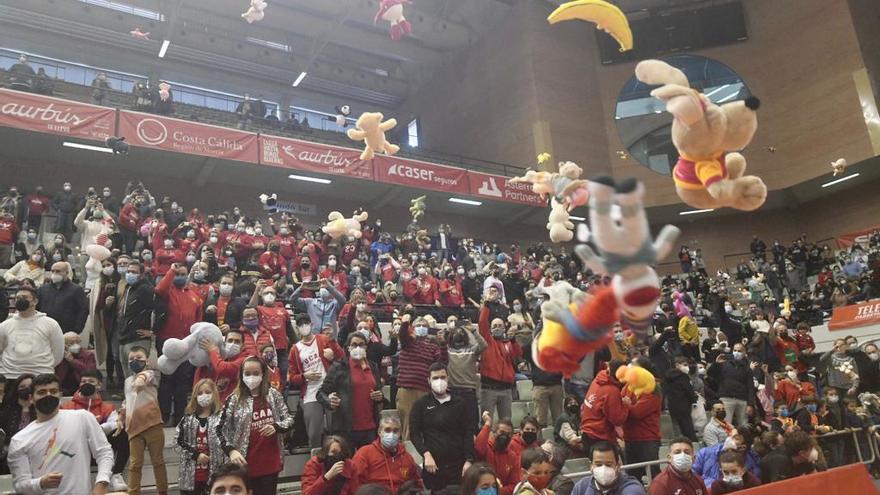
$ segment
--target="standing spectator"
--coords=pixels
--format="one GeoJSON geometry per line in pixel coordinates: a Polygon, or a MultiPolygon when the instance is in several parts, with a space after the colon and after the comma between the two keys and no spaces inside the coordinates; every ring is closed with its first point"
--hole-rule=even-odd
{"type": "Polygon", "coordinates": [[[641,482],[633,477],[621,471],[621,456],[618,448],[615,444],[604,441],[600,441],[592,446],[590,454],[591,468],[590,473],[576,483],[571,495],[645,495],[645,489],[641,482]]]}
{"type": "Polygon", "coordinates": [[[80,199],[72,191],[71,182],[65,182],[60,192],[56,194],[53,200],[53,208],[57,211],[58,215],[56,220],[55,231],[60,234],[66,239],[71,239],[73,232],[75,214],[80,209],[80,199]]]}
{"type": "Polygon", "coordinates": [[[349,358],[335,362],[330,368],[317,394],[317,401],[327,410],[333,411],[330,430],[332,434],[344,436],[355,449],[368,445],[376,439],[376,428],[383,399],[381,378],[376,365],[366,359],[367,341],[360,333],[353,333],[348,336],[347,343],[349,358]]]}
{"type": "Polygon", "coordinates": [[[740,342],[733,345],[732,360],[725,354],[719,355],[715,362],[707,370],[707,374],[718,386],[718,394],[726,412],[726,421],[735,427],[746,423],[745,411],[747,404],[754,402],[754,391],[753,381],[744,347],[740,342]]]}
{"type": "Polygon", "coordinates": [[[35,75],[34,71],[29,62],[27,55],[23,54],[20,54],[19,60],[9,68],[9,76],[10,88],[23,91],[30,91],[33,86],[33,79],[35,75]]]}
{"type": "Polygon", "coordinates": [[[495,471],[498,480],[502,487],[511,490],[519,480],[520,474],[518,468],[520,461],[519,453],[510,447],[513,434],[513,426],[509,419],[503,418],[493,425],[491,412],[485,411],[482,416],[483,425],[474,442],[474,449],[477,459],[488,463],[495,471]]]}
{"type": "Polygon", "coordinates": [[[143,112],[152,110],[152,102],[150,96],[150,92],[145,83],[146,82],[140,81],[133,86],[132,93],[134,100],[134,109],[143,112]]]}
{"type": "Polygon", "coordinates": [[[694,454],[692,442],[687,438],[682,437],[673,440],[667,457],[669,464],[661,474],[651,482],[648,493],[650,495],[699,495],[708,493],[704,481],[692,468],[694,464],[694,454]]]}
{"type": "Polygon", "coordinates": [[[403,441],[409,440],[409,417],[414,403],[429,392],[429,368],[431,363],[448,360],[445,350],[428,337],[428,325],[424,318],[417,318],[413,323],[413,334],[410,333],[410,326],[411,314],[405,314],[401,319],[401,325],[399,337],[401,349],[398,362],[396,406],[401,415],[401,429],[403,441]]]}
{"type": "Polygon", "coordinates": [[[92,102],[98,105],[103,105],[105,99],[107,95],[107,91],[111,88],[105,72],[99,72],[93,80],[91,84],[93,89],[91,94],[92,102]]]}
{"type": "Polygon", "coordinates": [[[141,490],[142,471],[144,462],[144,451],[148,449],[158,492],[167,493],[168,485],[163,453],[165,442],[161,413],[158,398],[158,373],[147,368],[147,350],[141,347],[133,346],[127,355],[128,367],[133,374],[125,379],[125,400],[121,415],[120,421],[124,421],[124,429],[128,434],[131,459],[129,466],[129,494],[139,495],[141,490]]]}
{"type": "Polygon", "coordinates": [[[690,371],[687,357],[680,356],[675,358],[675,368],[666,372],[663,389],[666,393],[670,415],[681,434],[689,438],[694,443],[697,439],[691,414],[692,406],[697,402],[697,396],[693,388],[689,375],[690,371]]]}
{"type": "Polygon", "coordinates": [[[765,242],[758,238],[757,234],[754,234],[750,246],[750,250],[753,256],[762,260],[766,260],[766,251],[767,247],[765,242]]]}
{"type": "Polygon", "coordinates": [[[746,470],[741,456],[734,452],[725,452],[720,456],[721,469],[723,478],[715,481],[711,486],[710,491],[710,495],[723,495],[750,488],[761,485],[761,480],[750,472],[746,470]]]}
{"type": "Polygon", "coordinates": [[[337,320],[341,308],[346,303],[345,298],[335,287],[325,281],[318,293],[318,297],[314,298],[300,297],[300,293],[303,289],[304,285],[300,285],[291,295],[290,302],[298,309],[307,313],[310,319],[312,332],[316,334],[320,332],[324,327],[329,325],[333,330],[333,337],[337,337],[338,329],[337,320]]]}
{"type": "Polygon", "coordinates": [[[238,387],[235,393],[229,397],[223,408],[220,420],[216,430],[221,448],[233,463],[247,466],[249,479],[256,493],[271,495],[276,493],[278,476],[283,467],[282,458],[282,437],[293,425],[294,418],[288,414],[287,404],[280,393],[270,387],[267,364],[257,357],[251,355],[244,362],[241,368],[238,387]]]}
{"type": "Polygon", "coordinates": [[[24,226],[24,222],[26,218],[26,205],[23,196],[21,196],[16,186],[11,186],[9,189],[9,193],[0,200],[0,206],[12,214],[16,224],[20,229],[24,226]]]}
{"type": "Polygon", "coordinates": [[[333,361],[344,361],[345,354],[337,342],[323,335],[312,333],[309,322],[303,322],[298,325],[300,340],[290,348],[288,380],[291,387],[299,387],[306,430],[308,436],[310,448],[317,448],[321,446],[321,439],[324,432],[324,406],[316,399],[333,361]]]}
{"type": "Polygon", "coordinates": [[[533,384],[532,394],[537,421],[541,427],[552,426],[557,418],[562,414],[563,398],[562,374],[558,373],[549,373],[543,370],[535,364],[532,356],[531,335],[530,331],[529,340],[522,348],[531,367],[531,377],[533,384]]]}
{"type": "Polygon", "coordinates": [[[14,245],[18,239],[19,227],[12,213],[8,210],[4,208],[0,210],[0,268],[8,268],[13,265],[13,253],[14,245]]]}
{"type": "MultiPolygon", "coordinates": [[[[629,411],[627,418],[622,427],[625,444],[625,457],[630,464],[657,460],[661,442],[660,419],[663,403],[663,398],[661,394],[661,388],[658,384],[654,391],[644,392],[638,396],[626,387],[623,392],[623,402],[629,404],[629,411]]],[[[644,473],[644,469],[634,469],[629,473],[639,480],[644,473]]],[[[644,368],[649,365],[646,357],[641,357],[636,360],[637,365],[644,368]]],[[[668,401],[672,404],[672,396],[668,401]]]]}
{"type": "Polygon", "coordinates": [[[277,300],[277,290],[273,285],[266,286],[262,279],[257,284],[251,300],[251,306],[256,306],[259,317],[260,325],[268,330],[271,334],[278,362],[278,366],[280,373],[282,390],[286,390],[288,368],[289,344],[290,339],[293,335],[293,331],[289,313],[282,303],[277,300]],[[260,304],[256,305],[258,299],[260,304]]]}
{"type": "Polygon", "coordinates": [[[379,438],[359,449],[353,458],[358,485],[374,484],[383,486],[395,494],[406,483],[411,481],[420,487],[421,483],[418,469],[413,458],[406,450],[401,439],[400,432],[401,428],[400,421],[395,417],[390,416],[381,419],[378,430],[379,438]]]}
{"type": "Polygon", "coordinates": [[[432,490],[439,490],[447,486],[457,484],[474,459],[474,444],[464,402],[460,398],[452,396],[448,389],[448,376],[445,364],[436,361],[429,369],[431,393],[422,397],[414,403],[410,416],[410,422],[412,441],[416,449],[424,458],[423,472],[425,488],[432,490]]]}
{"type": "Polygon", "coordinates": [[[39,288],[39,301],[37,309],[56,321],[65,332],[71,331],[80,334],[83,330],[89,311],[89,303],[83,288],[70,280],[71,266],[66,262],[57,262],[52,265],[50,279],[51,283],[45,284],[39,288]]]}
{"type": "Polygon", "coordinates": [[[120,210],[118,223],[123,245],[124,252],[129,254],[134,253],[135,246],[137,241],[138,231],[140,227],[141,218],[138,206],[132,200],[124,204],[120,210]]]}
{"type": "Polygon", "coordinates": [[[211,471],[220,466],[223,454],[219,447],[216,435],[220,414],[221,405],[217,388],[211,379],[203,379],[196,383],[183,418],[176,428],[176,444],[180,447],[181,457],[178,486],[183,495],[205,495],[211,471]]]}
{"type": "Polygon", "coordinates": [[[42,493],[56,488],[58,493],[81,494],[91,493],[98,494],[107,493],[113,460],[113,452],[103,433],[88,411],[59,411],[61,392],[57,376],[42,373],[33,380],[34,403],[38,418],[15,435],[10,443],[8,459],[16,491],[22,493],[42,493]],[[90,473],[90,461],[94,456],[98,467],[96,481],[92,483],[90,473]],[[47,447],[55,445],[61,455],[47,455],[47,447]]]}
{"type": "Polygon", "coordinates": [[[331,435],[325,439],[319,452],[308,461],[304,467],[301,482],[303,495],[322,495],[330,493],[341,495],[354,495],[358,490],[359,485],[350,447],[344,438],[331,435]]]}
{"type": "Polygon", "coordinates": [[[239,371],[243,362],[250,354],[242,352],[244,341],[242,330],[236,329],[231,329],[226,333],[224,345],[225,358],[221,357],[219,348],[211,341],[203,338],[199,343],[200,348],[208,353],[210,361],[209,365],[198,368],[194,375],[194,382],[198,383],[206,378],[213,381],[218,390],[220,400],[223,404],[237,387],[239,371]]]}
{"type": "Polygon", "coordinates": [[[700,361],[700,355],[699,347],[700,343],[700,332],[696,322],[690,312],[686,310],[679,316],[678,332],[683,353],[685,357],[691,358],[695,361],[700,361]]]}
{"type": "Polygon", "coordinates": [[[56,321],[35,309],[39,302],[38,294],[33,288],[21,287],[15,292],[15,307],[18,313],[0,324],[0,375],[9,378],[15,378],[27,374],[35,375],[52,373],[57,365],[62,361],[64,353],[64,338],[61,329],[56,321]]]}
{"type": "Polygon", "coordinates": [[[820,358],[820,362],[826,369],[828,386],[837,389],[840,396],[855,395],[859,385],[859,379],[857,363],[849,346],[844,339],[835,339],[832,350],[827,352],[820,358]]]}
{"type": "Polygon", "coordinates": [[[705,482],[711,484],[722,478],[720,462],[720,458],[723,453],[731,451],[736,453],[743,461],[745,468],[760,479],[761,470],[759,466],[760,460],[758,456],[751,448],[753,437],[752,429],[748,427],[738,428],[724,443],[701,449],[697,455],[693,465],[693,471],[701,476],[705,482]]]}
{"type": "Polygon", "coordinates": [[[734,431],[734,427],[726,421],[727,414],[723,403],[719,402],[713,403],[711,411],[711,418],[708,422],[704,430],[702,439],[704,446],[709,447],[724,442],[730,435],[734,431]]]}
{"type": "MultiPolygon", "coordinates": [[[[106,308],[115,314],[113,321],[113,333],[116,337],[117,342],[111,341],[111,345],[118,345],[115,357],[125,361],[132,347],[141,347],[149,351],[152,344],[151,338],[153,334],[151,329],[152,323],[153,311],[155,304],[154,290],[144,273],[144,265],[138,262],[132,261],[128,266],[125,275],[125,285],[121,297],[115,300],[106,308]]],[[[128,366],[121,366],[126,378],[132,373],[128,366]]]]}
{"type": "Polygon", "coordinates": [[[82,374],[85,370],[93,370],[97,368],[95,352],[87,349],[82,348],[80,336],[73,332],[68,332],[63,335],[65,348],[63,359],[55,368],[55,373],[58,377],[62,388],[63,395],[68,396],[73,395],[75,391],[79,388],[82,374]]]}
{"type": "Polygon", "coordinates": [[[515,380],[516,361],[522,356],[522,350],[517,342],[507,337],[504,320],[500,318],[495,318],[490,321],[490,315],[492,311],[489,304],[484,304],[480,311],[478,328],[481,335],[487,343],[487,347],[481,358],[480,365],[481,388],[480,397],[480,406],[483,411],[487,411],[491,414],[496,411],[499,418],[510,418],[512,405],[512,390],[515,380]]]}
{"type": "Polygon", "coordinates": [[[253,107],[254,103],[250,98],[249,94],[246,93],[243,100],[237,105],[235,112],[238,118],[238,129],[244,130],[249,128],[252,123],[254,112],[253,107]]]}
{"type": "Polygon", "coordinates": [[[480,412],[477,397],[477,389],[479,382],[477,367],[480,357],[487,346],[486,341],[471,323],[462,325],[460,321],[457,327],[451,328],[447,325],[448,360],[449,364],[447,371],[450,391],[452,395],[458,397],[464,402],[465,414],[469,430],[474,436],[479,429],[479,422],[480,412]]]}
{"type": "Polygon", "coordinates": [[[585,400],[581,409],[581,419],[582,443],[585,450],[590,451],[594,443],[602,440],[613,443],[617,441],[616,427],[622,427],[628,417],[629,409],[621,395],[621,385],[616,376],[617,369],[624,364],[616,360],[609,363],[608,368],[599,372],[587,391],[585,400]]]}
{"type": "Polygon", "coordinates": [[[38,185],[32,193],[26,196],[25,201],[25,205],[27,209],[28,228],[34,230],[39,233],[42,223],[42,217],[49,211],[50,203],[50,198],[44,194],[42,186],[38,185]]]}

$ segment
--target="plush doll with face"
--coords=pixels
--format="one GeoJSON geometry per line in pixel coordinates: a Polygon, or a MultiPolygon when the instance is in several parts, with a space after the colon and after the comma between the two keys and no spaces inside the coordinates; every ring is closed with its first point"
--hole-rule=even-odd
{"type": "Polygon", "coordinates": [[[412,28],[411,24],[404,16],[402,7],[406,4],[411,4],[411,0],[380,0],[379,8],[374,18],[374,23],[377,23],[380,18],[390,23],[389,34],[391,38],[396,41],[400,40],[403,36],[412,33],[412,28]]]}
{"type": "Polygon", "coordinates": [[[240,16],[250,24],[263,19],[265,14],[264,11],[267,5],[267,3],[263,0],[251,0],[248,10],[244,13],[240,16]]]}
{"type": "Polygon", "coordinates": [[[385,133],[394,128],[397,124],[396,119],[392,118],[383,122],[384,116],[381,112],[365,112],[356,120],[356,129],[348,129],[347,136],[352,140],[365,142],[365,148],[360,157],[361,160],[371,160],[377,151],[389,155],[396,154],[400,148],[386,140],[385,133]]]}
{"type": "Polygon", "coordinates": [[[631,365],[621,366],[617,369],[616,378],[638,397],[646,393],[650,393],[654,391],[656,387],[656,381],[654,376],[647,370],[638,366],[631,365]]]}
{"type": "Polygon", "coordinates": [[[766,199],[767,189],[760,177],[744,175],[747,160],[738,152],[750,143],[757,128],[756,111],[761,103],[754,97],[719,105],[714,104],[707,96],[691,89],[684,72],[659,60],[649,60],[638,63],[635,70],[637,79],[647,84],[662,85],[650,94],[666,103],[666,108],[674,117],[671,130],[672,140],[680,156],[673,170],[673,177],[678,195],[683,202],[697,209],[712,209],[726,207],[749,211],[759,208],[766,199]]]}
{"type": "Polygon", "coordinates": [[[347,236],[358,239],[362,236],[362,228],[361,224],[368,219],[368,212],[355,213],[351,218],[345,218],[339,211],[333,211],[328,216],[328,223],[322,227],[322,231],[327,234],[333,239],[338,239],[343,236],[347,236]]]}
{"type": "Polygon", "coordinates": [[[557,202],[555,198],[551,200],[551,210],[546,227],[549,231],[551,241],[555,243],[566,242],[572,240],[574,225],[570,220],[570,216],[564,204],[557,202]]]}

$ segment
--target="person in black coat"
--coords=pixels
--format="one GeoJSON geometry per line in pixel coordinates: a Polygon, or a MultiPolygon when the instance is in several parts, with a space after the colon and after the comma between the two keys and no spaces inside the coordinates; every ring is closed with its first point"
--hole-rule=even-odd
{"type": "Polygon", "coordinates": [[[52,264],[51,283],[46,283],[38,289],[39,302],[36,309],[57,321],[64,332],[74,332],[78,334],[82,332],[89,314],[89,302],[83,288],[70,281],[71,268],[69,263],[63,261],[52,264]]]}
{"type": "Polygon", "coordinates": [[[722,354],[717,357],[715,362],[707,369],[707,374],[717,386],[717,391],[727,413],[726,421],[735,426],[743,425],[747,422],[746,413],[746,406],[754,403],[754,386],[748,358],[744,347],[740,342],[733,345],[733,355],[722,354]]]}
{"type": "Polygon", "coordinates": [[[688,358],[680,356],[675,358],[675,368],[666,371],[662,387],[667,403],[671,418],[683,435],[696,442],[697,438],[691,415],[692,405],[696,403],[697,397],[692,385],[689,375],[689,363],[688,358]]]}
{"type": "Polygon", "coordinates": [[[10,474],[9,468],[6,461],[8,447],[13,436],[20,431],[22,423],[26,424],[36,419],[36,413],[33,405],[31,384],[34,378],[32,374],[22,374],[14,381],[8,384],[3,402],[0,406],[0,428],[5,436],[0,444],[0,474],[10,474]]]}
{"type": "Polygon", "coordinates": [[[676,327],[667,326],[660,335],[657,336],[655,342],[649,347],[649,355],[652,365],[658,376],[665,376],[667,370],[671,369],[673,365],[672,361],[674,357],[682,355],[680,342],[676,327]]]}
{"type": "Polygon", "coordinates": [[[130,348],[137,345],[150,349],[152,333],[151,329],[153,312],[156,307],[154,288],[145,272],[141,262],[131,261],[126,274],[126,286],[121,297],[115,300],[113,305],[109,308],[114,315],[113,326],[113,333],[118,337],[119,351],[118,358],[122,361],[126,361],[122,367],[126,378],[131,372],[127,364],[127,358],[130,348]]]}

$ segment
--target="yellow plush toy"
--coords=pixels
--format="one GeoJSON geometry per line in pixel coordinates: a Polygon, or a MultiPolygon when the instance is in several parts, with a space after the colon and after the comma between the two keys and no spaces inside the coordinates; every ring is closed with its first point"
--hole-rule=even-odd
{"type": "Polygon", "coordinates": [[[352,218],[345,218],[339,211],[333,211],[328,216],[328,223],[322,227],[322,231],[334,239],[338,239],[343,236],[347,236],[358,239],[362,237],[361,223],[368,219],[368,213],[364,211],[358,214],[354,214],[352,218]]]}
{"type": "Polygon", "coordinates": [[[376,152],[381,152],[387,155],[394,155],[400,150],[399,146],[392,144],[386,140],[385,133],[394,128],[397,124],[396,119],[392,118],[383,122],[384,116],[381,112],[365,112],[356,120],[356,129],[348,129],[347,136],[352,140],[365,142],[365,148],[360,157],[361,160],[369,160],[373,158],[376,152]]]}
{"type": "Polygon", "coordinates": [[[643,393],[650,393],[654,391],[656,387],[656,381],[654,376],[647,370],[638,366],[630,365],[619,367],[616,372],[616,377],[618,381],[627,385],[628,389],[633,392],[636,397],[640,397],[643,393]]]}

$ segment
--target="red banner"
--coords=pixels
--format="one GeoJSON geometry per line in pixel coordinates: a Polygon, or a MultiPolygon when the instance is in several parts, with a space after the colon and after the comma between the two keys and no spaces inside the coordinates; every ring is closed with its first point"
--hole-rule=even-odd
{"type": "Polygon", "coordinates": [[[519,203],[534,206],[542,207],[547,206],[547,201],[540,198],[540,196],[532,191],[532,185],[528,183],[511,183],[504,176],[493,175],[470,171],[468,174],[469,178],[470,194],[476,196],[488,199],[493,199],[499,201],[519,203]]]}
{"type": "Polygon", "coordinates": [[[313,172],[334,175],[340,175],[363,179],[372,180],[374,176],[372,160],[366,161],[360,159],[361,151],[357,150],[281,137],[260,135],[260,160],[261,164],[313,172]]]}
{"type": "Polygon", "coordinates": [[[832,331],[875,324],[880,324],[880,302],[876,301],[870,301],[847,306],[837,307],[833,309],[832,317],[828,324],[829,331],[832,331]]]}
{"type": "Polygon", "coordinates": [[[226,128],[149,114],[126,111],[120,111],[118,135],[125,137],[128,143],[135,146],[160,149],[188,154],[257,163],[258,155],[257,134],[226,128]]]}
{"type": "Polygon", "coordinates": [[[846,248],[851,246],[856,243],[866,246],[868,245],[871,234],[875,231],[880,229],[880,225],[875,225],[875,226],[858,231],[841,235],[836,238],[837,243],[839,248],[846,248]]]}
{"type": "Polygon", "coordinates": [[[6,89],[0,89],[0,126],[4,126],[49,133],[78,138],[103,141],[114,133],[116,111],[113,109],[6,89]]]}
{"type": "Polygon", "coordinates": [[[458,194],[467,194],[469,190],[466,170],[438,165],[426,162],[390,156],[377,156],[374,160],[375,179],[380,182],[458,194]]]}
{"type": "Polygon", "coordinates": [[[858,463],[809,475],[796,477],[736,492],[737,495],[801,495],[810,493],[826,495],[870,495],[880,493],[875,486],[866,466],[858,463]]]}

